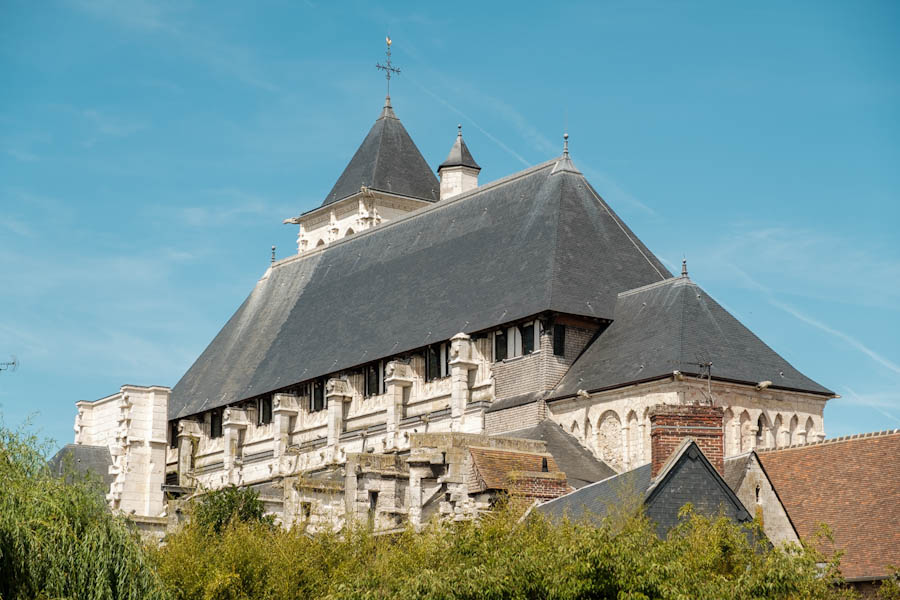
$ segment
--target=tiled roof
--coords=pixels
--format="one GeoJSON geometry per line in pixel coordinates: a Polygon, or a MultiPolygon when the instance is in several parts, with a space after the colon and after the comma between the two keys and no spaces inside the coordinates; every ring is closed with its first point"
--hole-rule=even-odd
{"type": "Polygon", "coordinates": [[[842,572],[847,579],[865,579],[882,577],[888,574],[888,565],[900,565],[900,430],[856,435],[782,449],[762,451],[758,454],[802,539],[810,539],[815,533],[820,522],[827,523],[832,530],[836,547],[845,551],[842,561],[842,572]]]}
{"type": "Polygon", "coordinates": [[[547,460],[547,473],[560,472],[552,455],[544,454],[476,447],[470,447],[469,451],[472,457],[476,484],[480,490],[491,489],[508,489],[510,482],[508,477],[511,472],[541,472],[543,468],[543,460],[547,460]]]}
{"type": "Polygon", "coordinates": [[[450,339],[457,332],[473,333],[547,311],[607,319],[612,317],[618,292],[670,277],[662,263],[643,245],[581,175],[568,170],[552,173],[559,158],[424,208],[330,244],[326,248],[276,263],[171,392],[169,418],[180,418],[278,390],[308,380],[450,339]]]}
{"type": "Polygon", "coordinates": [[[576,489],[612,476],[617,473],[605,463],[597,458],[576,439],[551,419],[546,419],[536,426],[528,428],[505,433],[497,437],[510,437],[544,441],[547,446],[547,450],[554,458],[561,471],[565,473],[569,486],[576,489]]]}
{"type": "Polygon", "coordinates": [[[358,192],[362,186],[377,190],[434,202],[438,200],[439,184],[426,161],[393,111],[388,98],[381,114],[324,201],[323,206],[331,204],[358,192]]]}
{"type": "Polygon", "coordinates": [[[805,376],[774,351],[686,276],[672,278],[618,294],[612,324],[578,359],[550,395],[550,399],[573,396],[580,389],[592,392],[670,376],[677,370],[686,375],[701,376],[705,373],[700,363],[712,363],[711,375],[713,379],[753,384],[769,380],[772,388],[795,390],[830,396],[832,392],[805,376]]]}

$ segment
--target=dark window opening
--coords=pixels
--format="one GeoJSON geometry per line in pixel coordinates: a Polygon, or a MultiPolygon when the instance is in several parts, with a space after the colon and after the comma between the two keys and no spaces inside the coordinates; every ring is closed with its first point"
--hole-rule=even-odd
{"type": "Polygon", "coordinates": [[[541,471],[543,472],[547,472],[549,471],[548,466],[548,461],[546,457],[542,457],[541,471]]]}
{"type": "Polygon", "coordinates": [[[566,328],[565,325],[556,324],[553,328],[553,352],[555,356],[565,357],[566,328]]]}
{"type": "Polygon", "coordinates": [[[178,486],[178,472],[167,472],[165,475],[165,485],[170,486],[178,486]]]}
{"type": "Polygon", "coordinates": [[[494,361],[501,361],[507,358],[508,351],[506,330],[500,330],[494,333],[494,361]]]}
{"type": "Polygon", "coordinates": [[[378,491],[369,491],[369,500],[368,515],[369,527],[373,529],[375,522],[375,518],[377,511],[378,491]]]}
{"type": "Polygon", "coordinates": [[[311,516],[311,509],[312,507],[311,502],[301,502],[300,506],[301,518],[304,520],[309,520],[311,516]]]}
{"type": "Polygon", "coordinates": [[[210,438],[218,438],[223,436],[223,409],[216,409],[210,412],[210,438]]]}
{"type": "Polygon", "coordinates": [[[426,347],[425,353],[425,381],[431,381],[446,375],[446,371],[441,372],[443,363],[442,356],[445,352],[445,344],[436,344],[426,347]]]}
{"type": "Polygon", "coordinates": [[[258,400],[258,413],[257,424],[260,425],[272,423],[272,396],[267,396],[258,400]]]}
{"type": "Polygon", "coordinates": [[[317,412],[322,410],[326,407],[325,398],[325,382],[324,378],[316,379],[312,384],[312,392],[310,402],[310,412],[317,412]]]}
{"type": "Polygon", "coordinates": [[[522,354],[527,355],[533,353],[535,350],[535,322],[531,322],[524,325],[520,325],[519,329],[522,340],[522,354]]]}
{"type": "Polygon", "coordinates": [[[169,442],[170,448],[176,448],[178,444],[178,421],[171,421],[169,424],[169,435],[170,437],[169,442]]]}
{"type": "Polygon", "coordinates": [[[365,384],[364,396],[369,397],[383,393],[383,371],[382,362],[369,364],[364,370],[365,384]]]}

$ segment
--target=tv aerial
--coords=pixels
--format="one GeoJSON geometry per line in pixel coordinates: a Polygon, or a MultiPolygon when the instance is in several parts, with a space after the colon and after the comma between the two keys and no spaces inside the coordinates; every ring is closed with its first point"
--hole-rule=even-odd
{"type": "Polygon", "coordinates": [[[14,371],[18,368],[19,362],[17,358],[13,354],[10,361],[4,362],[0,362],[0,372],[5,371],[14,371]]]}

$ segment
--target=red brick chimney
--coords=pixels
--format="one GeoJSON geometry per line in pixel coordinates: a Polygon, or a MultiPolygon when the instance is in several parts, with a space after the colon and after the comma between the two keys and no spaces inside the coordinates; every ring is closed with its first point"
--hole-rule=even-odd
{"type": "Polygon", "coordinates": [[[670,456],[679,446],[684,439],[689,437],[693,439],[710,462],[720,474],[724,474],[724,437],[723,422],[724,412],[721,407],[701,405],[656,405],[649,411],[651,444],[651,476],[656,477],[670,456]]]}

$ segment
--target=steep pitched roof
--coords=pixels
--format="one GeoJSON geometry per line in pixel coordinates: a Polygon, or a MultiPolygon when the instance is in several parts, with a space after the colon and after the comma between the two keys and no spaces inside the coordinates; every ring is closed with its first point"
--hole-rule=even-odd
{"type": "Polygon", "coordinates": [[[460,128],[456,139],[446,159],[437,169],[438,173],[443,168],[447,167],[462,166],[481,171],[481,167],[476,163],[462,137],[460,128]]]}
{"type": "Polygon", "coordinates": [[[547,447],[547,451],[553,456],[560,470],[565,472],[568,484],[573,488],[578,489],[592,483],[606,479],[617,473],[605,463],[597,458],[571,435],[567,433],[556,423],[550,419],[546,419],[536,426],[529,428],[504,433],[501,437],[509,437],[544,441],[547,447]]]}
{"type": "Polygon", "coordinates": [[[577,521],[585,518],[598,523],[621,507],[627,512],[635,500],[644,504],[647,516],[656,523],[658,534],[663,535],[678,522],[678,512],[683,505],[690,502],[698,512],[715,516],[721,509],[736,522],[747,522],[752,519],[734,492],[710,463],[694,441],[686,437],[655,478],[651,478],[651,465],[647,464],[587,486],[536,507],[538,511],[553,519],[568,518],[577,521]]]}
{"type": "Polygon", "coordinates": [[[802,539],[811,541],[820,523],[827,523],[833,531],[835,548],[845,550],[840,566],[845,578],[852,580],[876,579],[888,575],[888,565],[900,565],[900,440],[900,430],[850,436],[782,449],[759,451],[758,455],[802,539]]]}
{"type": "Polygon", "coordinates": [[[472,333],[548,311],[611,319],[618,292],[669,277],[668,271],[632,233],[579,173],[566,170],[551,174],[559,160],[552,160],[472,191],[423,208],[388,223],[330,244],[322,249],[276,263],[171,392],[168,418],[179,418],[283,388],[296,383],[446,340],[459,332],[472,333]]]}
{"type": "Polygon", "coordinates": [[[832,392],[802,374],[769,347],[687,277],[682,276],[619,294],[612,323],[606,330],[576,361],[551,394],[551,398],[567,397],[576,394],[578,390],[597,391],[671,375],[676,370],[689,375],[705,375],[698,363],[712,362],[712,379],[754,384],[768,380],[774,388],[796,390],[831,396],[832,392]]]}
{"type": "Polygon", "coordinates": [[[389,96],[382,112],[324,201],[322,206],[328,205],[359,192],[362,185],[372,189],[434,202],[438,200],[439,184],[431,169],[391,107],[389,96]]]}

